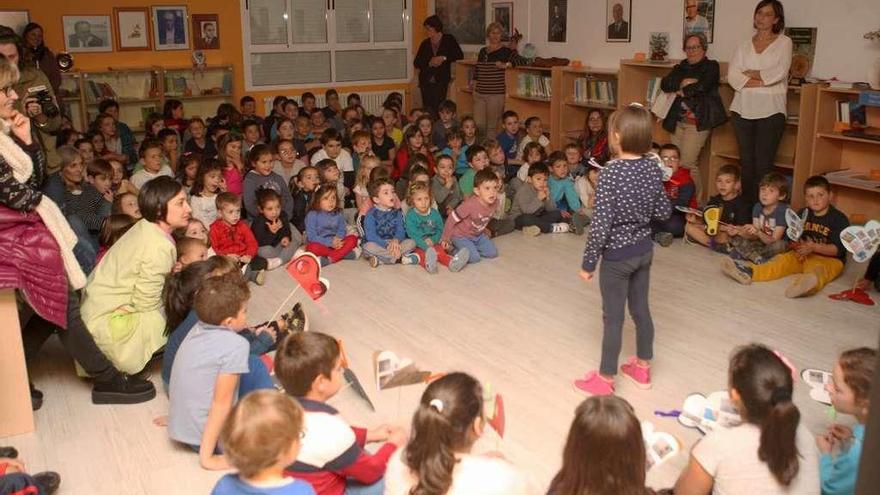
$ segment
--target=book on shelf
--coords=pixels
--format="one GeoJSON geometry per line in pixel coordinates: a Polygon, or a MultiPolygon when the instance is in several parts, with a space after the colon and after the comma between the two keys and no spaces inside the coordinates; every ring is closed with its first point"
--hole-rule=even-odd
{"type": "Polygon", "coordinates": [[[790,65],[789,84],[798,85],[802,84],[809,73],[814,63],[817,37],[817,28],[813,27],[785,27],[784,32],[792,41],[792,60],[790,65]]]}
{"type": "Polygon", "coordinates": [[[864,127],[867,122],[865,107],[857,101],[845,100],[841,100],[837,102],[837,122],[848,125],[850,127],[864,127]]]}
{"type": "Polygon", "coordinates": [[[658,77],[655,77],[648,80],[648,83],[646,95],[646,102],[650,104],[655,101],[659,93],[661,93],[661,84],[662,78],[658,77]]]}
{"type": "Polygon", "coordinates": [[[574,81],[574,100],[579,103],[591,103],[604,105],[615,106],[616,104],[617,86],[616,81],[602,80],[586,77],[588,78],[579,78],[574,81]]]}
{"type": "Polygon", "coordinates": [[[227,71],[223,73],[222,88],[223,94],[232,94],[232,73],[227,71]]]}
{"type": "Polygon", "coordinates": [[[144,106],[140,108],[141,120],[139,126],[140,128],[144,128],[145,124],[149,118],[150,114],[157,112],[157,106],[144,106]]]}
{"type": "Polygon", "coordinates": [[[517,94],[521,96],[543,98],[552,98],[552,78],[534,74],[523,74],[517,75],[517,94]]]}
{"type": "Polygon", "coordinates": [[[87,99],[89,103],[95,103],[107,99],[117,99],[117,95],[109,83],[90,80],[86,81],[87,99]]]}
{"type": "Polygon", "coordinates": [[[856,170],[846,169],[843,170],[827,172],[823,175],[832,183],[841,184],[880,190],[880,180],[872,179],[870,173],[856,170]]]}

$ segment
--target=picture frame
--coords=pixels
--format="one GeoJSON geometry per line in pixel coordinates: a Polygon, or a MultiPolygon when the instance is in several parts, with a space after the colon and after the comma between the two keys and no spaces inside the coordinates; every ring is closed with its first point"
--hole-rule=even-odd
{"type": "Polygon", "coordinates": [[[631,42],[632,26],[632,0],[606,0],[606,42],[620,42],[627,43],[631,42]]]}
{"type": "Polygon", "coordinates": [[[434,0],[435,14],[443,21],[444,33],[452,34],[461,45],[484,45],[486,40],[486,0],[434,0]]]}
{"type": "Polygon", "coordinates": [[[548,0],[548,42],[565,42],[567,33],[567,0],[548,0]]]}
{"type": "Polygon", "coordinates": [[[63,15],[62,20],[63,35],[65,43],[65,52],[113,52],[112,39],[111,15],[63,15]]]}
{"type": "Polygon", "coordinates": [[[508,41],[510,37],[514,34],[514,23],[513,19],[514,11],[514,6],[513,2],[492,2],[492,9],[493,15],[491,21],[499,23],[504,27],[505,33],[501,41],[508,41]]]}
{"type": "Polygon", "coordinates": [[[148,7],[117,7],[113,8],[115,24],[114,36],[116,43],[116,51],[133,51],[152,50],[153,47],[151,27],[149,22],[150,16],[148,7]]]}
{"type": "Polygon", "coordinates": [[[0,25],[6,26],[14,29],[16,33],[20,35],[23,31],[25,26],[30,22],[28,10],[4,9],[0,11],[0,25]]]}
{"type": "Polygon", "coordinates": [[[683,40],[689,34],[695,32],[700,32],[705,35],[708,43],[713,43],[714,27],[714,19],[716,8],[716,0],[683,0],[683,40]]]}
{"type": "Polygon", "coordinates": [[[190,47],[190,37],[187,7],[184,5],[158,5],[151,7],[151,12],[153,36],[154,43],[156,51],[171,50],[188,50],[190,47]]]}
{"type": "Polygon", "coordinates": [[[220,49],[219,15],[215,14],[192,14],[191,19],[193,38],[193,45],[195,50],[220,49]]]}

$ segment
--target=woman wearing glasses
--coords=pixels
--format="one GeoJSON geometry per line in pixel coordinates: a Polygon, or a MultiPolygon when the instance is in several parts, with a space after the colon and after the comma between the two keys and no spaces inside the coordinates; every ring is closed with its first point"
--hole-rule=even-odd
{"type": "Polygon", "coordinates": [[[699,198],[701,183],[698,161],[699,156],[712,128],[722,124],[728,119],[718,91],[720,74],[719,62],[706,58],[707,40],[703,33],[689,33],[683,42],[686,59],[676,65],[668,75],[662,79],[661,88],[664,92],[677,94],[673,104],[663,122],[664,129],[673,134],[672,141],[680,150],[681,165],[689,169],[696,187],[696,193],[699,198]]]}

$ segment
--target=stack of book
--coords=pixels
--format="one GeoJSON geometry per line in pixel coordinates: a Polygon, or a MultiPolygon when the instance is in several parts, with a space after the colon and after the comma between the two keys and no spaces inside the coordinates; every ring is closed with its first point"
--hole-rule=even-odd
{"type": "Polygon", "coordinates": [[[574,100],[579,103],[608,105],[612,106],[616,105],[616,98],[617,90],[615,81],[592,79],[594,78],[581,78],[574,81],[574,100]]]}
{"type": "Polygon", "coordinates": [[[521,96],[540,98],[544,98],[548,99],[552,97],[551,86],[552,88],[552,77],[535,74],[518,74],[517,94],[521,96]]]}
{"type": "Polygon", "coordinates": [[[117,99],[116,93],[110,85],[109,83],[103,82],[97,82],[93,80],[87,80],[85,81],[87,101],[90,103],[95,103],[107,99],[117,99]]]}

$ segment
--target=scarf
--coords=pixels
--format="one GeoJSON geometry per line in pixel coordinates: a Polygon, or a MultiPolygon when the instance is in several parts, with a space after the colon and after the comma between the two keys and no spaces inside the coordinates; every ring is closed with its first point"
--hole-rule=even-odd
{"type": "MultiPolygon", "coordinates": [[[[59,246],[60,253],[63,261],[69,284],[77,291],[86,285],[86,277],[82,270],[73,253],[73,249],[78,241],[76,235],[70,227],[66,219],[56,204],[44,194],[42,199],[35,209],[59,246]]],[[[13,171],[13,175],[16,180],[23,184],[29,179],[33,172],[33,164],[30,156],[15,143],[9,135],[10,129],[7,123],[0,118],[0,155],[13,171]]]]}

